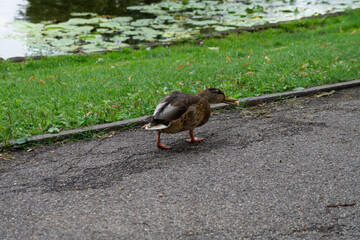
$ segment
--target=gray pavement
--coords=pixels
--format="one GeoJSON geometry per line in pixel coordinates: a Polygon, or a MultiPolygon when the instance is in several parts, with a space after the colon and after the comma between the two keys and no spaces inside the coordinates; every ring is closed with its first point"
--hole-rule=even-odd
{"type": "Polygon", "coordinates": [[[360,239],[360,87],[339,91],[328,97],[306,97],[265,104],[259,106],[227,111],[217,111],[206,125],[196,130],[194,135],[207,138],[202,142],[190,145],[184,139],[188,134],[163,135],[162,142],[172,146],[171,150],[156,149],[156,133],[138,129],[119,132],[102,139],[81,141],[66,144],[37,147],[31,152],[21,151],[11,153],[12,160],[0,160],[0,239],[360,239]]]}

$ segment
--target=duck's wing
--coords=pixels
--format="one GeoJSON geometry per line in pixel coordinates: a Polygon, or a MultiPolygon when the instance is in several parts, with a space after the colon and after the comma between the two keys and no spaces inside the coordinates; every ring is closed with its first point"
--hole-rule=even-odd
{"type": "Polygon", "coordinates": [[[176,91],[176,92],[171,93],[163,98],[162,100],[157,106],[154,112],[153,117],[154,121],[159,122],[166,124],[181,117],[189,108],[191,106],[194,104],[198,103],[201,99],[199,96],[191,94],[176,91]]]}

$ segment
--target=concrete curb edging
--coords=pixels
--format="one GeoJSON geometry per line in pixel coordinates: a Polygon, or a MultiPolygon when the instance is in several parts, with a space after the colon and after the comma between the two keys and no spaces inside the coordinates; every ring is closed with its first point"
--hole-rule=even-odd
{"type": "MultiPolygon", "coordinates": [[[[265,95],[257,97],[251,97],[239,99],[240,105],[247,106],[253,106],[262,103],[270,102],[287,98],[305,96],[311,95],[319,92],[323,92],[360,86],[360,79],[350,81],[333,84],[314,87],[298,91],[291,91],[279,93],[265,95]]],[[[149,116],[145,116],[138,118],[97,125],[81,128],[80,129],[66,130],[59,133],[53,134],[46,134],[34,136],[29,138],[27,142],[39,142],[49,140],[53,140],[66,138],[74,135],[87,133],[92,132],[107,131],[123,129],[130,126],[139,126],[147,123],[146,120],[149,116]]],[[[229,106],[229,105],[221,103],[223,104],[216,104],[211,106],[212,109],[218,109],[223,108],[229,106]]],[[[14,140],[9,143],[14,144],[15,142],[14,140]]]]}

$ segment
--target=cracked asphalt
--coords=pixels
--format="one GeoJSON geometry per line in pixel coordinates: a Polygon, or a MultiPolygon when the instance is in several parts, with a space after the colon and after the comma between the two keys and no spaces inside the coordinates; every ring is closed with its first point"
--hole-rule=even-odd
{"type": "Polygon", "coordinates": [[[161,150],[156,148],[156,133],[139,129],[117,132],[102,139],[86,140],[64,144],[40,146],[31,151],[17,151],[11,153],[12,160],[0,160],[0,239],[360,239],[360,87],[338,91],[329,97],[308,97],[292,99],[246,108],[215,112],[208,123],[195,131],[195,136],[207,138],[200,143],[190,144],[183,139],[189,134],[163,135],[162,142],[172,146],[172,150],[161,150]]]}

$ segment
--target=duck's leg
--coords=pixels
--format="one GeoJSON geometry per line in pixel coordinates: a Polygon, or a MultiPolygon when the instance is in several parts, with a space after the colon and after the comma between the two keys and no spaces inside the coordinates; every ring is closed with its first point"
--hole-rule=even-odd
{"type": "Polygon", "coordinates": [[[206,138],[198,138],[194,137],[193,132],[193,130],[190,130],[189,132],[191,139],[186,139],[186,141],[190,143],[194,142],[198,142],[203,140],[206,138]]]}
{"type": "Polygon", "coordinates": [[[161,132],[158,132],[157,141],[157,146],[160,148],[166,149],[170,149],[172,147],[164,145],[163,145],[160,143],[161,139],[160,141],[160,136],[161,132]]]}

